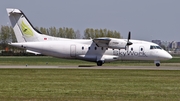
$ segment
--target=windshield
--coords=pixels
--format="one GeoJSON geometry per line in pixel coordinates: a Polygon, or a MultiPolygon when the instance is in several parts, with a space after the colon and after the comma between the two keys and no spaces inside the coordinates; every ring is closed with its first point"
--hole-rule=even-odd
{"type": "Polygon", "coordinates": [[[150,49],[163,49],[159,46],[152,45],[151,44],[150,49]]]}

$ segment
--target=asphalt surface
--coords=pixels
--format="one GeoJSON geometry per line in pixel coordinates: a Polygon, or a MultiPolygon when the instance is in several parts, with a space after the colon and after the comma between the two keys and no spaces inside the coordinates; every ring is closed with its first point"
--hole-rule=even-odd
{"type": "Polygon", "coordinates": [[[46,65],[42,66],[41,64],[41,66],[37,66],[33,65],[34,66],[28,65],[21,65],[17,66],[9,65],[0,65],[0,68],[5,68],[3,69],[8,68],[23,68],[21,69],[26,68],[35,68],[42,69],[46,68],[59,69],[125,69],[140,70],[180,70],[180,69],[179,65],[178,67],[174,66],[162,66],[158,67],[154,66],[81,66],[83,65],[79,66],[54,66],[46,65]]]}

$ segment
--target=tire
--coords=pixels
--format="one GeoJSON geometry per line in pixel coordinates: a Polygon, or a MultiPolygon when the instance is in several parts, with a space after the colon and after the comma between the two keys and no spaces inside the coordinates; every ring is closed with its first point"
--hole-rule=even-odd
{"type": "Polygon", "coordinates": [[[160,63],[156,63],[156,66],[159,67],[160,65],[160,63]]]}
{"type": "Polygon", "coordinates": [[[101,61],[97,61],[97,66],[102,66],[103,62],[101,61]]]}

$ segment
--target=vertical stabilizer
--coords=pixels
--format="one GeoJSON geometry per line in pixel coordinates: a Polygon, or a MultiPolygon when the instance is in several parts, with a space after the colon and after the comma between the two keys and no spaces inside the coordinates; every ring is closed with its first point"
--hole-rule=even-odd
{"type": "Polygon", "coordinates": [[[32,25],[24,14],[23,12],[18,9],[7,8],[7,12],[12,26],[16,37],[18,42],[32,42],[39,41],[38,38],[39,36],[40,38],[40,32],[37,31],[32,25]]]}

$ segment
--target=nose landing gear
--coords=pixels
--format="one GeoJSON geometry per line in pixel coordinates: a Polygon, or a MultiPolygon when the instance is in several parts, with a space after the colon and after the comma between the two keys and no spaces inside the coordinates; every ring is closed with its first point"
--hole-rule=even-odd
{"type": "Polygon", "coordinates": [[[155,64],[158,68],[160,65],[160,61],[154,61],[155,64]]]}
{"type": "Polygon", "coordinates": [[[160,65],[160,63],[156,63],[156,66],[159,67],[160,65]]]}

